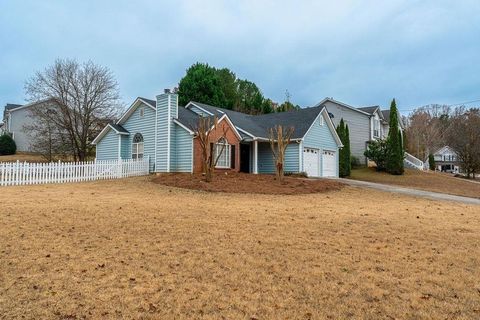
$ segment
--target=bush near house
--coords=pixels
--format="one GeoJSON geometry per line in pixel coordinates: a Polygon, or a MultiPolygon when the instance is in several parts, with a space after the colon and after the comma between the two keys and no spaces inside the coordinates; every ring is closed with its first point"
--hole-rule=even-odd
{"type": "Polygon", "coordinates": [[[16,153],[16,146],[15,142],[10,135],[6,134],[4,134],[0,136],[0,155],[12,155],[16,153]]]}
{"type": "Polygon", "coordinates": [[[376,140],[378,141],[373,141],[369,142],[368,147],[368,148],[364,153],[365,156],[371,160],[375,162],[377,171],[385,171],[386,169],[386,165],[388,157],[387,148],[387,144],[386,140],[376,140]]]}

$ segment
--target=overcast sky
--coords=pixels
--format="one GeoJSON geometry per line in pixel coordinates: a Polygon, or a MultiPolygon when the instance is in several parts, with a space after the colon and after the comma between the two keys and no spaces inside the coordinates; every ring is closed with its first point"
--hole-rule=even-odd
{"type": "Polygon", "coordinates": [[[394,96],[402,112],[406,113],[415,107],[431,103],[451,104],[480,99],[480,0],[446,1],[253,1],[168,1],[31,0],[0,0],[0,104],[24,102],[24,81],[36,72],[53,63],[56,58],[74,58],[80,61],[92,60],[111,69],[118,80],[123,100],[128,104],[137,96],[153,97],[165,88],[174,87],[190,65],[196,62],[206,62],[216,67],[228,67],[239,77],[254,81],[267,97],[283,102],[287,88],[293,102],[304,107],[313,105],[326,96],[357,106],[372,105],[388,106],[394,96]]]}

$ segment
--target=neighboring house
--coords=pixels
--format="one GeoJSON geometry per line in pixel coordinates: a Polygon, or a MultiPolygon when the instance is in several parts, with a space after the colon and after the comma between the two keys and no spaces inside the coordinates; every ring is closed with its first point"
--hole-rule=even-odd
{"type": "Polygon", "coordinates": [[[4,133],[10,134],[15,142],[17,147],[17,151],[26,152],[33,152],[31,143],[33,138],[35,137],[35,133],[27,128],[31,127],[35,120],[32,111],[33,108],[41,104],[45,104],[45,106],[51,105],[51,100],[47,99],[23,105],[15,104],[8,104],[5,106],[3,118],[4,125],[2,129],[4,133]]]}
{"type": "MultiPolygon", "coordinates": [[[[434,152],[435,170],[442,171],[442,172],[459,173],[461,169],[459,160],[458,161],[456,152],[448,146],[445,146],[434,152]]],[[[425,164],[428,165],[428,158],[425,164]]]]}
{"type": "MultiPolygon", "coordinates": [[[[379,106],[363,107],[357,108],[331,98],[326,98],[316,105],[316,107],[325,106],[336,128],[342,118],[349,128],[350,138],[351,152],[353,156],[357,157],[362,164],[367,164],[367,160],[363,153],[367,150],[368,142],[380,139],[384,139],[388,136],[390,114],[389,110],[381,110],[379,106]]],[[[405,128],[399,119],[399,125],[401,129],[405,128]]]]}
{"type": "Polygon", "coordinates": [[[284,172],[305,172],[312,177],[338,177],[338,151],[342,145],[325,107],[307,108],[295,111],[262,115],[249,115],[192,101],[183,107],[178,105],[178,95],[166,90],[164,94],[158,95],[155,101],[138,97],[116,124],[108,124],[94,140],[98,160],[133,159],[149,157],[151,172],[182,172],[199,173],[203,171],[201,148],[196,133],[200,117],[218,118],[218,125],[216,131],[212,133],[212,142],[211,147],[220,152],[223,147],[216,169],[220,171],[229,171],[257,173],[275,173],[275,165],[269,142],[269,129],[277,125],[294,128],[294,133],[286,150],[284,172]],[[223,139],[224,129],[229,130],[223,139]]]}

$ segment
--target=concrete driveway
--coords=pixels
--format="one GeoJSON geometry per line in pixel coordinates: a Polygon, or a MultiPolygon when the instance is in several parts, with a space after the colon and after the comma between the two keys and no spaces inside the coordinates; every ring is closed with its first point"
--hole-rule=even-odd
{"type": "Polygon", "coordinates": [[[342,178],[338,180],[349,185],[354,186],[374,189],[382,191],[403,194],[436,200],[449,201],[453,201],[468,204],[480,205],[480,199],[446,194],[415,189],[383,184],[354,180],[342,178]]]}

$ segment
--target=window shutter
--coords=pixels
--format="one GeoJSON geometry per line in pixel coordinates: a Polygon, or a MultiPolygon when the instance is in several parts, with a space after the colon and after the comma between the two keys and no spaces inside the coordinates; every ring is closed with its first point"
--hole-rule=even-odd
{"type": "Polygon", "coordinates": [[[235,169],[235,145],[231,145],[231,169],[235,169]]]}
{"type": "Polygon", "coordinates": [[[214,156],[214,143],[210,143],[210,155],[211,163],[213,163],[215,161],[214,156]]]}

